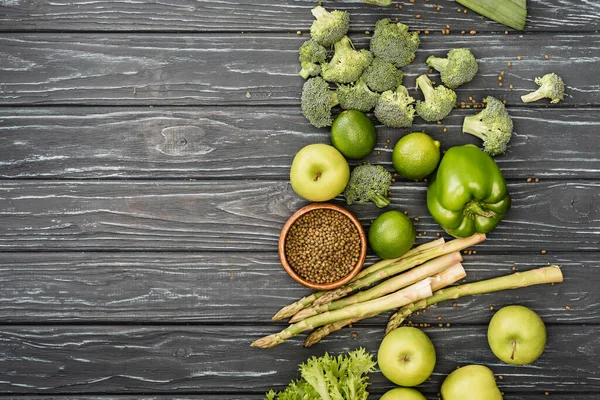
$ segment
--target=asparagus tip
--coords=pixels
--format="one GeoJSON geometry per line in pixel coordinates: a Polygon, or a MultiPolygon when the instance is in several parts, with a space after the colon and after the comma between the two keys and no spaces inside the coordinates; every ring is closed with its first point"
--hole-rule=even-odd
{"type": "Polygon", "coordinates": [[[251,344],[251,347],[266,348],[270,348],[274,347],[278,344],[279,344],[278,340],[276,339],[276,335],[270,335],[259,339],[255,341],[251,344]]]}

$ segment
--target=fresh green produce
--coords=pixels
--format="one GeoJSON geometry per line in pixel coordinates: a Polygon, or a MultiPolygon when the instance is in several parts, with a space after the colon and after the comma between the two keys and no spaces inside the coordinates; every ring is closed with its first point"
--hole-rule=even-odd
{"type": "Polygon", "coordinates": [[[504,153],[512,136],[513,126],[513,122],[504,105],[501,101],[493,97],[489,96],[484,99],[487,107],[477,114],[465,117],[463,124],[463,132],[473,135],[483,140],[485,152],[493,156],[504,153]]]}
{"type": "Polygon", "coordinates": [[[396,210],[392,210],[380,214],[371,224],[368,235],[371,248],[378,256],[384,259],[390,259],[399,257],[406,253],[413,246],[416,236],[416,229],[410,218],[405,214],[396,210]]]}
{"type": "Polygon", "coordinates": [[[459,368],[448,375],[442,384],[441,389],[441,395],[443,400],[502,400],[502,395],[496,384],[493,372],[487,367],[480,365],[470,365],[459,368]]]}
{"type": "Polygon", "coordinates": [[[512,364],[523,365],[533,363],[543,353],[546,343],[546,329],[544,323],[537,313],[526,307],[518,305],[502,307],[492,318],[488,327],[488,342],[493,353],[501,360],[507,363],[512,364]]]}
{"type": "Polygon", "coordinates": [[[458,3],[476,12],[501,24],[508,26],[517,30],[524,30],[526,23],[527,13],[526,0],[457,0],[458,3]]]}
{"type": "Polygon", "coordinates": [[[410,387],[419,385],[427,379],[433,371],[436,363],[436,353],[433,344],[427,335],[421,330],[414,327],[401,327],[388,334],[382,341],[378,350],[378,364],[381,371],[385,377],[397,385],[410,387]]]}
{"type": "Polygon", "coordinates": [[[346,110],[356,110],[364,112],[368,112],[374,108],[379,97],[379,94],[371,91],[365,82],[360,78],[356,83],[344,85],[342,84],[338,85],[337,91],[340,107],[346,110]]]}
{"type": "Polygon", "coordinates": [[[446,87],[453,89],[466,83],[471,81],[476,75],[478,71],[478,64],[474,56],[470,50],[466,48],[456,48],[449,51],[446,58],[431,56],[426,60],[427,65],[433,68],[439,72],[442,81],[446,87]]]}
{"type": "Polygon", "coordinates": [[[415,389],[411,388],[395,388],[386,392],[379,400],[427,400],[420,392],[415,389]]]}
{"type": "Polygon", "coordinates": [[[395,90],[402,82],[404,74],[400,69],[396,68],[393,64],[378,57],[375,57],[364,72],[362,78],[371,90],[378,92],[384,92],[390,90],[395,90]]]}
{"type": "Polygon", "coordinates": [[[388,197],[388,193],[392,180],[392,175],[383,167],[379,165],[373,165],[366,163],[354,168],[350,176],[349,182],[343,192],[348,204],[356,202],[360,203],[373,202],[376,206],[381,208],[389,205],[390,201],[388,197]]]}
{"type": "Polygon", "coordinates": [[[408,31],[409,27],[401,23],[396,23],[386,17],[376,22],[374,33],[370,41],[370,48],[375,56],[392,63],[399,68],[409,64],[415,58],[415,53],[419,46],[420,40],[418,33],[408,31]]]}
{"type": "Polygon", "coordinates": [[[369,394],[367,390],[369,374],[375,370],[376,363],[372,360],[372,355],[366,352],[363,347],[345,354],[341,354],[336,357],[327,353],[320,357],[313,356],[300,365],[301,378],[296,381],[292,381],[285,390],[278,392],[272,390],[266,394],[265,400],[305,400],[309,399],[346,400],[367,400],[369,394]]]}
{"type": "Polygon", "coordinates": [[[351,41],[347,36],[343,36],[339,41],[334,44],[334,54],[330,62],[321,65],[321,75],[327,82],[344,83],[349,83],[357,81],[373,59],[373,55],[369,51],[364,49],[360,50],[355,50],[351,41]]]}
{"type": "Polygon", "coordinates": [[[387,334],[401,325],[403,321],[407,318],[414,312],[446,300],[459,298],[471,295],[489,293],[505,290],[514,289],[530,286],[544,284],[558,283],[563,281],[563,276],[559,267],[555,265],[545,267],[486,280],[470,283],[436,291],[432,297],[426,299],[404,307],[391,316],[386,329],[387,334]]]}
{"type": "Polygon", "coordinates": [[[374,115],[380,122],[386,126],[395,128],[408,127],[412,126],[415,110],[413,105],[414,99],[409,95],[408,91],[404,86],[400,85],[396,91],[387,91],[382,93],[377,100],[374,111],[374,115]]]}
{"type": "Polygon", "coordinates": [[[510,207],[511,201],[504,178],[499,168],[490,156],[473,145],[464,145],[450,148],[443,157],[437,171],[430,180],[427,196],[427,206],[435,221],[449,234],[456,237],[467,237],[477,232],[486,233],[495,228],[500,222],[510,207]]]}
{"type": "Polygon", "coordinates": [[[424,101],[418,100],[415,108],[418,115],[425,120],[430,122],[442,120],[444,118],[451,112],[455,105],[457,97],[454,91],[442,85],[437,85],[435,89],[430,79],[425,75],[420,75],[416,81],[417,86],[422,92],[424,97],[424,101]]]}
{"type": "Polygon", "coordinates": [[[440,142],[433,140],[430,136],[423,132],[413,132],[404,136],[398,141],[394,147],[392,155],[392,162],[395,170],[402,176],[406,178],[415,180],[424,178],[428,176],[434,171],[438,164],[441,156],[440,151],[440,142]]]}
{"type": "Polygon", "coordinates": [[[312,125],[319,128],[331,126],[333,119],[331,109],[339,103],[337,93],[329,88],[329,84],[321,77],[317,76],[306,81],[303,86],[301,98],[301,107],[303,115],[307,118],[312,125]]]}
{"type": "Polygon", "coordinates": [[[346,158],[355,159],[359,159],[367,156],[373,151],[377,143],[377,134],[376,129],[371,119],[362,112],[357,110],[345,110],[336,117],[331,128],[331,139],[333,146],[341,152],[346,158]]]}
{"type": "Polygon", "coordinates": [[[320,74],[321,70],[320,63],[324,63],[327,58],[327,49],[313,39],[311,39],[304,42],[299,49],[299,60],[301,64],[301,68],[299,75],[306,79],[310,76],[316,76],[320,74]]]}
{"type": "Polygon", "coordinates": [[[330,200],[342,193],[348,181],[350,174],[350,170],[347,162],[341,153],[332,146],[325,144],[310,144],[301,149],[295,156],[292,162],[290,173],[290,182],[293,190],[300,196],[308,200],[318,202],[330,200]]]}
{"type": "Polygon", "coordinates": [[[330,12],[321,6],[317,6],[310,11],[316,19],[312,24],[310,30],[311,37],[321,45],[327,47],[332,45],[342,39],[347,33],[349,29],[350,19],[349,12],[336,10],[330,12]]]}
{"type": "Polygon", "coordinates": [[[535,83],[541,87],[534,92],[521,96],[522,101],[525,103],[533,102],[545,98],[551,99],[551,103],[557,103],[564,99],[565,85],[561,77],[554,73],[551,73],[535,79],[535,83]]]}
{"type": "Polygon", "coordinates": [[[390,6],[392,2],[392,0],[363,0],[364,3],[381,6],[390,6]]]}

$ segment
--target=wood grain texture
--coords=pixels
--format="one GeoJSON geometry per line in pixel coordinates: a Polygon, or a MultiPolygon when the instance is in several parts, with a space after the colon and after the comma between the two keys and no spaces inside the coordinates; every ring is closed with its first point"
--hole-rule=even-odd
{"type": "MultiPolygon", "coordinates": [[[[290,166],[295,153],[304,146],[315,142],[330,143],[329,130],[313,128],[302,115],[299,107],[290,106],[271,109],[265,107],[131,108],[102,107],[0,108],[0,177],[25,179],[170,178],[247,178],[288,179],[290,166]]],[[[600,176],[600,141],[596,139],[600,126],[600,110],[595,108],[579,109],[562,109],[558,116],[555,109],[514,107],[510,109],[516,127],[507,153],[495,158],[507,178],[524,180],[530,177],[546,179],[594,179],[600,176]],[[564,140],[568,131],[569,141],[564,140]]],[[[464,116],[474,114],[475,110],[460,109],[455,111],[439,125],[418,120],[411,129],[394,129],[378,126],[379,139],[375,151],[366,161],[386,165],[391,171],[391,152],[398,139],[411,130],[423,130],[441,142],[443,149],[467,143],[481,145],[481,141],[473,136],[461,134],[464,116]]]]}
{"type": "MultiPolygon", "coordinates": [[[[229,394],[219,395],[208,394],[204,395],[136,395],[132,396],[122,395],[78,395],[76,399],[83,400],[180,400],[264,400],[264,394],[229,394]]],[[[554,392],[549,394],[555,399],[566,400],[597,400],[600,393],[586,394],[570,394],[562,392],[558,393],[554,392]]],[[[503,395],[503,400],[548,400],[548,396],[542,393],[528,394],[509,393],[503,395]]],[[[71,399],[71,397],[64,395],[55,395],[35,396],[21,395],[18,399],[27,400],[60,400],[71,399]]],[[[436,394],[430,394],[424,393],[425,397],[429,400],[440,400],[436,394]]],[[[371,392],[374,399],[379,399],[379,393],[371,392]]],[[[1,395],[0,398],[7,398],[1,395]]]]}
{"type": "MultiPolygon", "coordinates": [[[[154,253],[150,252],[130,253],[12,253],[0,253],[0,319],[5,324],[46,322],[71,323],[117,322],[122,323],[233,323],[270,324],[272,315],[282,307],[312,292],[292,281],[282,268],[276,253],[154,253]]],[[[538,286],[445,302],[423,314],[410,318],[415,323],[452,323],[487,324],[492,313],[489,308],[518,303],[536,310],[546,322],[564,324],[577,323],[600,324],[600,295],[597,290],[600,274],[599,253],[584,253],[538,254],[528,253],[509,255],[486,254],[464,255],[463,264],[467,272],[467,281],[476,281],[511,274],[513,266],[520,272],[553,263],[561,266],[566,281],[554,286],[538,286]]],[[[366,320],[366,324],[386,324],[389,312],[378,317],[366,320]]],[[[368,257],[367,266],[376,261],[376,257],[368,257]]]]}
{"type": "MultiPolygon", "coordinates": [[[[174,0],[144,2],[144,8],[134,1],[71,1],[33,2],[21,0],[12,0],[0,3],[0,25],[4,30],[21,31],[53,30],[58,31],[70,30],[125,31],[177,31],[222,32],[285,31],[308,30],[313,20],[310,9],[315,6],[315,1],[280,1],[275,3],[266,1],[239,0],[224,2],[206,2],[191,0],[178,1],[174,0]]],[[[483,18],[472,12],[465,14],[457,13],[457,8],[463,8],[452,1],[437,2],[443,8],[437,12],[433,7],[433,3],[400,1],[395,1],[392,7],[386,8],[363,4],[359,1],[326,1],[325,8],[348,10],[352,16],[352,28],[358,30],[371,29],[377,19],[385,17],[398,17],[414,29],[442,30],[450,23],[454,30],[503,31],[508,28],[483,18]],[[415,18],[416,14],[422,15],[420,19],[415,18]],[[403,9],[395,8],[400,3],[403,9]]],[[[527,31],[594,31],[599,29],[600,7],[597,3],[583,0],[575,1],[550,0],[542,2],[528,2],[528,12],[527,31]]]]}
{"type": "MultiPolygon", "coordinates": [[[[212,326],[196,327],[174,326],[145,327],[101,326],[76,327],[62,326],[16,326],[0,328],[0,357],[5,371],[9,371],[0,382],[0,392],[5,393],[120,393],[125,389],[129,393],[170,393],[184,392],[231,393],[262,393],[268,389],[282,387],[297,376],[297,365],[312,355],[320,355],[327,351],[335,354],[362,347],[375,354],[383,334],[383,327],[357,327],[326,339],[309,350],[302,347],[303,335],[290,340],[272,350],[251,348],[248,344],[261,336],[275,332],[277,328],[263,328],[243,326],[212,326]]],[[[486,325],[424,329],[436,346],[438,360],[432,378],[418,388],[430,394],[436,394],[444,377],[458,366],[470,363],[485,364],[504,379],[497,382],[502,391],[509,393],[577,392],[590,394],[600,392],[597,374],[599,369],[600,327],[581,325],[563,326],[549,325],[546,352],[531,366],[509,366],[497,360],[487,346],[486,325]]],[[[379,373],[374,373],[371,378],[373,393],[382,393],[393,385],[379,373]]]]}
{"type": "MultiPolygon", "coordinates": [[[[0,227],[0,250],[56,250],[61,249],[84,250],[221,250],[276,251],[278,237],[282,226],[289,216],[306,203],[294,194],[288,182],[278,181],[233,181],[67,182],[5,181],[0,184],[0,207],[3,223],[0,227]]],[[[484,250],[507,251],[567,251],[600,249],[600,184],[595,181],[565,182],[541,181],[537,183],[509,183],[509,191],[513,200],[512,208],[503,221],[478,248],[484,250]]],[[[395,182],[391,188],[393,209],[409,211],[409,216],[420,218],[415,224],[418,232],[428,232],[420,240],[432,240],[440,229],[429,215],[425,205],[426,183],[395,182]]],[[[356,204],[349,207],[367,228],[370,221],[382,212],[371,204],[356,204]]]]}
{"type": "MultiPolygon", "coordinates": [[[[298,105],[303,79],[299,77],[298,48],[306,38],[295,34],[214,34],[210,35],[176,34],[165,35],[151,34],[11,34],[0,34],[0,52],[3,58],[0,64],[0,105],[35,105],[54,104],[101,105],[298,105]]],[[[521,104],[520,96],[536,89],[533,79],[548,72],[555,72],[563,77],[568,88],[564,104],[575,106],[600,104],[600,90],[595,80],[589,78],[589,73],[600,68],[600,36],[596,34],[524,34],[518,38],[505,34],[460,35],[436,35],[423,36],[422,44],[414,63],[405,68],[405,85],[413,89],[416,77],[428,71],[425,60],[428,55],[444,55],[452,47],[470,47],[480,62],[479,74],[475,79],[457,90],[458,98],[466,101],[470,95],[479,101],[489,95],[508,100],[508,105],[521,104]],[[505,70],[503,86],[499,88],[497,77],[505,70]]],[[[356,47],[368,47],[368,37],[364,34],[354,36],[356,47]]],[[[545,100],[535,104],[543,107],[549,103],[545,100]]]]}

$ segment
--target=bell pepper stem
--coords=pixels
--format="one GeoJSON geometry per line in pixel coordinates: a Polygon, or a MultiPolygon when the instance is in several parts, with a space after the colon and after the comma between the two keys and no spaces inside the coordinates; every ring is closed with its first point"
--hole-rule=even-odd
{"type": "Polygon", "coordinates": [[[492,211],[486,210],[483,208],[481,203],[477,201],[473,200],[466,205],[463,211],[464,215],[469,218],[474,219],[475,216],[479,216],[483,217],[490,218],[494,217],[496,215],[492,211]]]}

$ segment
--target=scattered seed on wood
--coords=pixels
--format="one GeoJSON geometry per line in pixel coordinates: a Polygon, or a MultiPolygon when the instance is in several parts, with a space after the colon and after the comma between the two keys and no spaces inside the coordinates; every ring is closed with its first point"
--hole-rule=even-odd
{"type": "Polygon", "coordinates": [[[295,32],[298,34],[296,35],[302,35],[302,32],[300,31],[295,32]]]}
{"type": "Polygon", "coordinates": [[[499,82],[498,85],[500,87],[504,86],[503,85],[502,82],[499,82]]]}
{"type": "Polygon", "coordinates": [[[522,60],[522,57],[521,56],[517,56],[517,60],[520,60],[518,61],[522,60]]]}
{"type": "Polygon", "coordinates": [[[535,181],[536,183],[540,181],[540,179],[539,178],[535,178],[535,181]]]}
{"type": "Polygon", "coordinates": [[[447,128],[444,127],[443,130],[444,134],[445,133],[447,132],[447,128]]]}
{"type": "Polygon", "coordinates": [[[549,58],[549,56],[548,55],[544,55],[544,57],[547,61],[549,58]]]}
{"type": "Polygon", "coordinates": [[[507,62],[507,66],[510,67],[512,66],[512,63],[511,62],[507,62]]]}
{"type": "Polygon", "coordinates": [[[511,83],[509,86],[510,89],[513,89],[514,87],[511,83]]]}
{"type": "Polygon", "coordinates": [[[416,16],[417,19],[420,19],[421,17],[420,13],[419,15],[418,13],[416,16]]]}
{"type": "Polygon", "coordinates": [[[571,307],[568,305],[564,307],[568,310],[571,310],[571,307]]]}
{"type": "Polygon", "coordinates": [[[468,33],[472,34],[470,35],[474,35],[478,32],[476,30],[472,30],[468,33]]]}
{"type": "Polygon", "coordinates": [[[541,254],[545,254],[548,252],[545,250],[541,250],[541,254]]]}
{"type": "Polygon", "coordinates": [[[510,33],[507,31],[505,31],[504,34],[507,35],[510,33]]]}
{"type": "Polygon", "coordinates": [[[496,308],[493,306],[491,306],[489,307],[490,311],[492,311],[496,308]]]}
{"type": "Polygon", "coordinates": [[[463,34],[463,35],[467,32],[463,30],[462,32],[461,30],[461,34],[463,34]]]}
{"type": "Polygon", "coordinates": [[[429,35],[430,33],[430,31],[428,30],[426,30],[424,31],[425,35],[429,35]]]}

